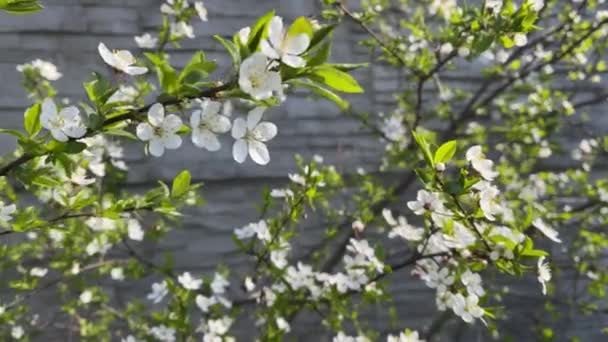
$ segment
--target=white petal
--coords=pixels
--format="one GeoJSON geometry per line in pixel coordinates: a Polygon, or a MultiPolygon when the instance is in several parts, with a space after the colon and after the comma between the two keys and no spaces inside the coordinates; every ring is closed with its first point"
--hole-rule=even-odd
{"type": "Polygon", "coordinates": [[[310,37],[306,34],[303,33],[292,37],[288,37],[284,43],[284,53],[289,54],[295,55],[299,55],[305,52],[308,48],[310,44],[310,37]]]}
{"type": "Polygon", "coordinates": [[[270,41],[275,48],[281,47],[284,37],[283,21],[282,18],[278,16],[274,16],[270,21],[269,30],[269,37],[270,41]]]}
{"type": "Polygon", "coordinates": [[[100,55],[104,61],[104,62],[113,67],[117,65],[114,54],[106,47],[104,43],[100,42],[98,46],[98,50],[100,55]]]}
{"type": "Polygon", "coordinates": [[[197,110],[193,112],[190,117],[190,125],[194,130],[194,128],[199,126],[201,119],[201,110],[197,110]]]}
{"type": "Polygon", "coordinates": [[[72,138],[80,138],[84,136],[86,134],[87,130],[85,126],[78,124],[74,124],[76,125],[66,125],[63,130],[65,134],[72,138]]]}
{"type": "Polygon", "coordinates": [[[148,119],[150,123],[154,126],[159,127],[161,127],[162,124],[164,119],[165,113],[163,105],[159,103],[156,103],[149,108],[148,115],[148,119]]]}
{"type": "Polygon", "coordinates": [[[43,101],[42,106],[42,114],[43,116],[46,112],[49,115],[53,115],[53,116],[57,114],[57,108],[54,102],[51,98],[47,98],[43,101]]]}
{"type": "Polygon", "coordinates": [[[203,104],[203,112],[202,117],[203,119],[218,114],[221,108],[221,103],[216,101],[214,101],[206,100],[203,104]]]}
{"type": "Polygon", "coordinates": [[[137,61],[136,60],[129,50],[120,50],[115,53],[116,60],[117,59],[122,64],[126,65],[127,66],[135,63],[137,61]]]}
{"type": "Polygon", "coordinates": [[[279,53],[274,49],[266,39],[265,39],[261,41],[261,50],[263,54],[269,58],[274,59],[279,59],[280,57],[279,53]]]}
{"type": "Polygon", "coordinates": [[[50,131],[52,135],[56,140],[63,142],[65,142],[69,140],[68,136],[61,130],[59,129],[54,129],[50,131]]]}
{"type": "Polygon", "coordinates": [[[154,130],[152,126],[150,124],[146,123],[141,123],[137,126],[136,133],[138,138],[143,141],[147,141],[151,139],[154,135],[154,130]]]}
{"type": "Polygon", "coordinates": [[[240,118],[238,118],[234,120],[232,128],[232,137],[235,139],[240,139],[244,137],[247,131],[247,125],[244,119],[240,118]]]}
{"type": "Polygon", "coordinates": [[[148,72],[148,70],[146,67],[128,66],[130,67],[125,68],[124,72],[130,75],[136,76],[138,75],[142,75],[148,72]]]}
{"type": "Polygon", "coordinates": [[[159,157],[163,155],[165,147],[163,143],[160,139],[155,138],[150,141],[148,148],[150,154],[156,157],[159,157]]]}
{"type": "Polygon", "coordinates": [[[249,154],[254,162],[261,165],[267,165],[270,160],[269,152],[265,144],[261,142],[255,141],[250,141],[248,145],[249,154]]]}
{"type": "Polygon", "coordinates": [[[197,129],[192,135],[192,141],[196,146],[201,148],[205,148],[210,151],[216,151],[220,149],[221,145],[216,135],[210,131],[206,129],[200,130],[197,129]]]}
{"type": "Polygon", "coordinates": [[[182,121],[180,117],[174,114],[169,114],[164,120],[162,124],[163,129],[164,129],[169,132],[174,132],[178,131],[181,127],[182,125],[182,121]]]}
{"type": "Polygon", "coordinates": [[[301,57],[293,55],[287,54],[285,54],[281,59],[283,63],[291,67],[296,68],[301,68],[305,66],[306,64],[305,60],[301,57]]]}
{"type": "Polygon", "coordinates": [[[165,146],[165,148],[170,149],[176,149],[180,147],[182,143],[182,140],[180,136],[175,134],[171,134],[163,137],[162,141],[165,146]]]}
{"type": "Polygon", "coordinates": [[[253,130],[258,124],[261,120],[263,115],[266,108],[264,107],[256,107],[248,113],[247,120],[247,127],[249,130],[253,130]]]}
{"type": "Polygon", "coordinates": [[[246,160],[248,152],[248,148],[246,140],[240,139],[236,140],[233,146],[233,157],[238,163],[242,163],[246,160]]]}
{"type": "Polygon", "coordinates": [[[277,126],[274,124],[270,122],[263,122],[259,124],[258,124],[256,128],[252,132],[255,139],[264,142],[268,141],[275,137],[277,133],[277,126]]]}
{"type": "Polygon", "coordinates": [[[225,116],[221,115],[216,115],[209,119],[207,123],[210,129],[215,133],[225,133],[229,131],[231,127],[231,123],[229,119],[225,116]]]}
{"type": "Polygon", "coordinates": [[[79,113],[80,113],[78,108],[74,106],[70,106],[63,109],[59,112],[59,115],[64,118],[66,124],[73,124],[81,122],[81,119],[79,113]]]}

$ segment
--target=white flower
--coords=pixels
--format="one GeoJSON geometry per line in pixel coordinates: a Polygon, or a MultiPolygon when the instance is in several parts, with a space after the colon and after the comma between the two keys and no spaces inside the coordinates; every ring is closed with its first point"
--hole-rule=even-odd
{"type": "Polygon", "coordinates": [[[107,235],[106,237],[104,234],[93,239],[85,248],[86,251],[88,255],[93,255],[99,253],[103,255],[103,254],[107,253],[112,246],[108,241],[107,235]]]}
{"type": "Polygon", "coordinates": [[[202,312],[206,313],[208,312],[210,307],[216,304],[217,304],[217,300],[214,296],[210,297],[205,296],[198,294],[195,299],[196,304],[202,312]]]}
{"type": "Polygon", "coordinates": [[[358,336],[354,337],[345,335],[344,332],[339,332],[334,338],[333,336],[332,342],[368,342],[370,341],[367,337],[363,336],[358,336]]]}
{"type": "Polygon", "coordinates": [[[67,107],[58,112],[57,108],[53,100],[48,98],[43,101],[42,106],[40,120],[42,127],[50,131],[53,137],[58,141],[65,142],[69,140],[69,138],[82,138],[86,133],[86,127],[83,122],[78,108],[74,106],[67,107]]]}
{"type": "Polygon", "coordinates": [[[424,233],[424,229],[420,228],[416,228],[408,223],[405,217],[399,216],[396,221],[389,209],[385,209],[381,212],[383,216],[386,221],[392,228],[388,235],[389,238],[401,237],[403,239],[410,241],[418,241],[422,239],[424,233]]]}
{"type": "Polygon", "coordinates": [[[458,294],[452,296],[449,300],[451,307],[455,314],[459,316],[467,323],[472,323],[476,318],[480,318],[484,315],[484,311],[478,304],[479,298],[475,295],[470,295],[465,298],[462,294],[458,293],[458,294]]]}
{"type": "Polygon", "coordinates": [[[548,263],[544,263],[545,258],[546,257],[542,256],[538,259],[537,268],[538,266],[538,281],[541,283],[542,287],[542,291],[543,295],[546,295],[546,283],[551,280],[552,274],[551,275],[551,270],[548,263]]]}
{"type": "Polygon", "coordinates": [[[88,290],[85,290],[80,294],[79,299],[83,304],[87,304],[91,302],[93,298],[93,294],[92,291],[88,290]]]}
{"type": "Polygon", "coordinates": [[[246,277],[244,282],[244,286],[247,292],[252,292],[256,287],[256,285],[251,278],[252,277],[248,277],[250,276],[246,277]]]}
{"type": "Polygon", "coordinates": [[[491,181],[499,174],[493,170],[493,161],[486,159],[484,154],[483,154],[481,146],[476,145],[469,148],[466,153],[466,157],[467,161],[471,163],[472,167],[487,181],[491,181]]]}
{"type": "Polygon", "coordinates": [[[178,276],[178,281],[185,289],[192,290],[196,290],[200,289],[201,286],[203,281],[200,279],[195,278],[188,272],[184,272],[182,275],[178,276]]]}
{"type": "Polygon", "coordinates": [[[541,10],[544,6],[544,0],[527,0],[527,3],[530,3],[533,10],[537,12],[541,10]]]}
{"type": "Polygon", "coordinates": [[[163,325],[159,325],[161,326],[156,326],[151,328],[150,331],[153,336],[157,339],[163,342],[172,342],[176,340],[175,335],[176,332],[175,329],[167,327],[163,325]]]}
{"type": "Polygon", "coordinates": [[[284,63],[294,68],[300,68],[304,67],[306,63],[304,59],[299,56],[307,50],[310,44],[310,39],[308,35],[304,33],[299,34],[294,36],[290,36],[284,27],[282,17],[274,16],[271,20],[269,26],[269,39],[263,39],[261,42],[261,50],[268,58],[280,60],[284,63]]]}
{"type": "Polygon", "coordinates": [[[131,75],[140,75],[144,74],[149,70],[145,67],[132,66],[136,63],[135,57],[127,50],[123,50],[111,51],[106,47],[104,43],[99,43],[98,48],[99,53],[104,61],[106,63],[113,68],[124,73],[131,75]]]}
{"type": "Polygon", "coordinates": [[[50,81],[55,81],[59,79],[63,76],[58,70],[56,66],[52,63],[40,59],[36,59],[28,64],[18,65],[17,67],[17,71],[22,72],[28,68],[32,68],[37,70],[39,72],[40,76],[50,81]]]}
{"type": "Polygon", "coordinates": [[[466,287],[468,293],[478,296],[482,296],[486,293],[482,286],[482,280],[480,275],[471,271],[467,269],[461,276],[461,281],[466,287]]]}
{"type": "Polygon", "coordinates": [[[195,38],[194,31],[193,27],[186,22],[182,21],[177,22],[171,23],[170,28],[171,34],[177,37],[178,38],[184,37],[184,36],[191,39],[195,38]]]}
{"type": "Polygon", "coordinates": [[[134,219],[129,219],[127,223],[128,237],[133,240],[138,241],[142,241],[144,237],[144,231],[141,226],[141,225],[138,220],[134,219]]]}
{"type": "Polygon", "coordinates": [[[31,276],[40,278],[44,277],[48,272],[48,268],[34,267],[29,272],[31,276]]]}
{"type": "Polygon", "coordinates": [[[236,237],[241,240],[250,238],[256,235],[256,238],[262,241],[268,242],[271,241],[272,237],[268,228],[266,221],[262,220],[256,223],[251,223],[242,228],[234,230],[236,237]]]}
{"type": "Polygon", "coordinates": [[[282,317],[277,317],[276,320],[276,322],[278,329],[284,332],[288,332],[292,329],[290,329],[290,324],[282,317]]]}
{"type": "Polygon", "coordinates": [[[202,1],[198,1],[194,3],[194,5],[195,9],[200,19],[205,22],[208,21],[208,12],[202,1]]]}
{"type": "Polygon", "coordinates": [[[72,172],[70,179],[70,181],[77,185],[84,186],[86,186],[95,183],[96,180],[93,178],[88,178],[87,175],[87,171],[85,168],[81,167],[77,167],[75,171],[72,172]]]}
{"type": "Polygon", "coordinates": [[[495,14],[499,14],[498,13],[501,9],[503,5],[503,0],[486,0],[485,5],[486,8],[490,10],[495,14]]]}
{"type": "Polygon", "coordinates": [[[137,127],[137,136],[143,141],[149,141],[148,150],[153,156],[158,157],[163,155],[165,149],[176,149],[180,147],[182,143],[181,137],[175,133],[182,127],[182,121],[177,115],[173,114],[165,116],[165,111],[162,104],[156,103],[148,110],[148,122],[142,122],[137,127]]]}
{"type": "Polygon", "coordinates": [[[121,281],[125,279],[124,271],[123,268],[119,267],[115,267],[111,269],[111,278],[118,281],[121,281]]]}
{"type": "Polygon", "coordinates": [[[197,147],[204,148],[210,151],[216,151],[220,149],[221,145],[217,137],[217,134],[227,133],[231,127],[230,120],[225,116],[219,113],[221,108],[221,102],[206,100],[201,103],[202,110],[197,110],[193,112],[190,119],[190,123],[192,128],[192,141],[197,147]]]}
{"type": "Polygon", "coordinates": [[[104,217],[91,217],[86,220],[85,223],[91,230],[96,231],[107,231],[114,230],[116,227],[116,221],[112,219],[104,217]]]}
{"type": "Polygon", "coordinates": [[[254,162],[261,165],[266,165],[270,160],[269,153],[265,143],[275,137],[277,133],[277,126],[270,122],[261,122],[265,107],[257,107],[248,113],[247,120],[238,117],[234,122],[232,129],[232,135],[236,140],[233,146],[233,157],[239,163],[243,163],[247,158],[248,154],[254,162]]]}
{"type": "Polygon", "coordinates": [[[282,82],[280,74],[277,72],[269,70],[269,61],[265,55],[259,52],[253,54],[243,61],[239,69],[239,85],[242,90],[257,100],[262,100],[271,98],[275,92],[279,97],[283,96],[282,82]]]}
{"type": "Polygon", "coordinates": [[[17,325],[18,326],[13,326],[11,330],[11,336],[15,339],[21,339],[24,335],[24,330],[21,326],[17,325]]]}
{"type": "Polygon", "coordinates": [[[472,187],[480,191],[479,194],[479,203],[483,213],[486,218],[491,221],[495,221],[494,215],[502,213],[504,209],[497,200],[497,198],[500,192],[497,187],[493,186],[489,182],[485,181],[480,181],[472,187]]]}
{"type": "Polygon", "coordinates": [[[108,104],[118,103],[122,103],[124,102],[129,103],[134,102],[139,95],[138,90],[132,86],[119,85],[121,86],[119,88],[107,101],[108,104]]]}
{"type": "Polygon", "coordinates": [[[16,210],[16,206],[15,204],[5,205],[4,202],[0,201],[0,223],[5,223],[12,220],[12,215],[14,214],[16,210]]]}
{"type": "Polygon", "coordinates": [[[158,42],[158,38],[155,37],[148,33],[146,33],[140,36],[135,36],[134,39],[138,47],[144,49],[151,49],[155,48],[158,42]]]}
{"type": "Polygon", "coordinates": [[[457,5],[456,0],[433,0],[429,7],[429,13],[432,15],[439,13],[443,16],[444,19],[449,19],[456,8],[457,10],[457,5]]]}
{"type": "Polygon", "coordinates": [[[435,212],[439,211],[443,209],[443,205],[441,201],[436,193],[432,193],[425,190],[419,190],[417,194],[417,200],[407,202],[408,208],[412,210],[416,215],[423,215],[427,211],[435,212]]]}
{"type": "Polygon", "coordinates": [[[132,335],[129,335],[125,338],[121,339],[121,342],[142,342],[136,338],[132,335]]]}
{"type": "Polygon", "coordinates": [[[526,45],[528,41],[525,33],[517,33],[514,35],[514,39],[515,45],[521,47],[526,45]]]}
{"type": "Polygon", "coordinates": [[[558,237],[559,233],[557,231],[548,225],[540,218],[536,218],[532,223],[532,225],[538,229],[540,231],[548,238],[553,241],[557,243],[561,243],[563,241],[558,237]]]}
{"type": "Polygon", "coordinates": [[[222,275],[218,273],[215,273],[214,278],[210,285],[211,289],[214,294],[221,294],[225,293],[225,289],[229,286],[229,283],[227,279],[222,275]]]}
{"type": "Polygon", "coordinates": [[[159,283],[153,283],[152,286],[152,292],[147,295],[147,299],[152,301],[152,302],[156,304],[161,302],[163,299],[168,293],[168,289],[166,281],[163,281],[159,283]]]}

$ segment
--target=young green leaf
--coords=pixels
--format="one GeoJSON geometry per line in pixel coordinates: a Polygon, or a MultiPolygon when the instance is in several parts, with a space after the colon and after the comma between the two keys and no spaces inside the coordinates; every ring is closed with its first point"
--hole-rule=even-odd
{"type": "Polygon", "coordinates": [[[32,137],[36,136],[40,131],[42,127],[40,122],[41,106],[40,104],[35,104],[30,107],[25,111],[24,116],[24,126],[27,133],[32,137]]]}
{"type": "Polygon", "coordinates": [[[251,29],[248,41],[248,46],[250,51],[256,51],[262,38],[266,35],[267,27],[268,24],[275,14],[274,10],[268,12],[263,16],[259,18],[257,22],[255,23],[251,29]]]}
{"type": "Polygon", "coordinates": [[[314,69],[312,73],[311,78],[329,87],[342,92],[349,93],[363,93],[364,91],[360,86],[356,80],[350,75],[344,72],[330,66],[322,66],[314,69]]]}
{"type": "Polygon", "coordinates": [[[180,197],[185,194],[188,190],[190,186],[191,180],[191,175],[188,170],[184,170],[177,175],[173,181],[171,192],[171,196],[175,198],[180,197]]]}
{"type": "Polygon", "coordinates": [[[443,163],[447,162],[452,159],[456,151],[457,146],[457,142],[454,140],[445,143],[440,146],[435,153],[434,158],[434,162],[437,163],[443,163]]]}

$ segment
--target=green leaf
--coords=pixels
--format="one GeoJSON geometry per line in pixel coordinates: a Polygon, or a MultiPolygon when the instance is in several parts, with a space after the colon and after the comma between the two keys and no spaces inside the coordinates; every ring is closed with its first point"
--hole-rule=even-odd
{"type": "Polygon", "coordinates": [[[316,94],[329,100],[333,102],[343,111],[349,110],[350,104],[338,95],[331,91],[323,87],[318,84],[312,82],[296,80],[289,81],[289,83],[309,89],[316,94]]]}
{"type": "Polygon", "coordinates": [[[311,50],[313,48],[321,42],[328,36],[330,35],[337,26],[336,24],[332,25],[325,26],[314,32],[314,33],[311,39],[310,46],[311,50]]]}
{"type": "Polygon", "coordinates": [[[414,138],[417,144],[423,153],[424,157],[428,164],[432,167],[434,167],[434,162],[430,148],[430,146],[424,137],[424,136],[417,132],[412,132],[414,138]]]}
{"type": "Polygon", "coordinates": [[[204,80],[208,77],[209,73],[213,72],[216,68],[216,63],[212,61],[207,60],[203,52],[196,52],[193,56],[189,62],[182,71],[179,76],[179,82],[182,83],[195,84],[204,80]]]}
{"type": "Polygon", "coordinates": [[[0,134],[7,134],[12,135],[20,139],[21,139],[25,140],[26,138],[22,133],[17,130],[11,129],[6,129],[0,128],[0,134]]]}
{"type": "Polygon", "coordinates": [[[25,111],[24,116],[24,126],[26,130],[30,137],[36,136],[40,131],[42,127],[40,122],[41,106],[40,104],[35,104],[30,107],[25,111]]]}
{"type": "Polygon", "coordinates": [[[185,194],[188,190],[190,186],[191,180],[191,175],[188,170],[184,170],[177,175],[173,181],[171,193],[171,197],[180,197],[185,194]]]}
{"type": "Polygon", "coordinates": [[[27,14],[37,12],[44,8],[37,0],[0,0],[0,9],[1,9],[14,14],[27,14]]]}
{"type": "Polygon", "coordinates": [[[316,81],[336,90],[347,93],[363,93],[364,91],[360,86],[356,80],[350,75],[344,72],[330,66],[323,66],[313,69],[311,77],[316,81]]]}
{"type": "Polygon", "coordinates": [[[457,146],[457,142],[454,140],[445,143],[440,146],[435,153],[434,158],[434,162],[437,163],[443,163],[447,162],[452,159],[456,151],[457,146]]]}
{"type": "Polygon", "coordinates": [[[258,20],[251,29],[248,41],[248,46],[250,51],[256,51],[262,38],[265,36],[267,29],[266,29],[268,24],[275,14],[275,10],[271,10],[261,17],[258,20]]]}
{"type": "Polygon", "coordinates": [[[146,53],[144,55],[154,64],[158,79],[159,83],[164,91],[169,94],[174,95],[179,91],[179,82],[177,73],[173,67],[169,63],[164,54],[146,53]]]}
{"type": "Polygon", "coordinates": [[[231,56],[233,63],[236,69],[240,64],[241,58],[238,49],[234,43],[227,40],[218,35],[214,35],[214,38],[217,40],[224,46],[231,56]]]}
{"type": "Polygon", "coordinates": [[[310,38],[312,38],[314,34],[314,29],[310,22],[307,18],[302,16],[298,18],[293,22],[288,31],[287,34],[290,37],[296,36],[302,34],[306,34],[310,38]]]}
{"type": "Polygon", "coordinates": [[[314,51],[314,55],[311,51],[312,58],[308,59],[307,66],[316,66],[320,65],[324,63],[329,59],[331,51],[331,41],[326,41],[328,42],[323,43],[319,48],[314,51]]]}
{"type": "Polygon", "coordinates": [[[91,79],[83,84],[88,97],[91,102],[98,108],[102,107],[108,100],[118,89],[117,87],[113,87],[111,82],[99,73],[93,72],[91,79]]]}

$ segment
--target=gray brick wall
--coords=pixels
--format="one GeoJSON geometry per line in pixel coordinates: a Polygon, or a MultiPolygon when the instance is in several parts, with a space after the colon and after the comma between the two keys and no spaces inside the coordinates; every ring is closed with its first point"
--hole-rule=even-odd
{"type": "MultiPolygon", "coordinates": [[[[297,153],[307,156],[319,154],[341,171],[354,172],[356,165],[375,170],[383,148],[376,138],[353,121],[340,114],[332,103],[311,100],[304,94],[295,94],[282,107],[272,111],[271,118],[279,127],[279,135],[270,144],[272,162],[266,168],[249,163],[242,165],[233,162],[229,143],[218,153],[203,152],[186,141],[179,153],[169,153],[159,160],[144,158],[142,145],[127,146],[127,160],[131,170],[128,182],[134,191],[155,183],[157,179],[169,180],[182,169],[189,168],[196,180],[205,182],[206,206],[187,212],[182,229],[177,229],[158,245],[145,246],[144,253],[149,258],[160,258],[162,252],[173,250],[178,268],[203,272],[212,270],[218,262],[243,270],[248,264],[235,253],[230,234],[234,229],[256,218],[256,207],[262,188],[267,185],[277,186],[286,183],[286,173],[294,170],[293,155],[297,153]]],[[[82,82],[92,70],[105,71],[96,49],[99,40],[114,48],[134,48],[133,35],[148,31],[153,32],[159,21],[160,0],[45,0],[46,9],[42,13],[24,17],[0,15],[0,112],[3,128],[21,128],[22,112],[28,102],[20,86],[20,75],[15,69],[15,65],[37,58],[47,59],[57,64],[64,76],[57,84],[62,96],[76,100],[83,97],[82,82]]],[[[316,0],[206,0],[210,21],[196,24],[197,39],[183,43],[183,49],[174,52],[173,62],[182,63],[198,48],[220,62],[220,70],[227,70],[229,61],[220,45],[212,39],[213,34],[230,35],[273,7],[279,14],[287,18],[318,13],[319,6],[316,0]]],[[[425,328],[436,315],[431,292],[420,282],[402,272],[395,276],[396,302],[401,327],[425,328]]],[[[358,109],[388,110],[393,103],[392,91],[403,86],[401,78],[391,70],[376,65],[356,74],[367,90],[367,94],[351,98],[358,109]]],[[[356,44],[365,36],[353,26],[339,27],[333,55],[336,60],[352,62],[371,60],[368,52],[356,44]]],[[[116,299],[120,300],[147,290],[150,282],[142,282],[137,286],[113,285],[116,299]]],[[[308,333],[308,341],[320,340],[309,329],[320,322],[304,316],[299,331],[308,333]]],[[[307,245],[314,245],[322,227],[309,224],[307,245]]],[[[14,142],[4,135],[0,137],[0,155],[12,151],[14,142]]],[[[378,322],[386,322],[386,308],[378,307],[370,313],[370,318],[378,322]]],[[[484,340],[477,330],[464,328],[463,340],[484,340]]],[[[538,293],[537,284],[517,288],[527,296],[538,293]]],[[[511,326],[528,325],[522,314],[514,314],[511,326]]],[[[513,329],[525,339],[531,338],[529,329],[513,329]]],[[[530,305],[523,305],[521,311],[530,312],[530,305]]],[[[453,325],[454,330],[462,329],[461,325],[453,325]]]]}

